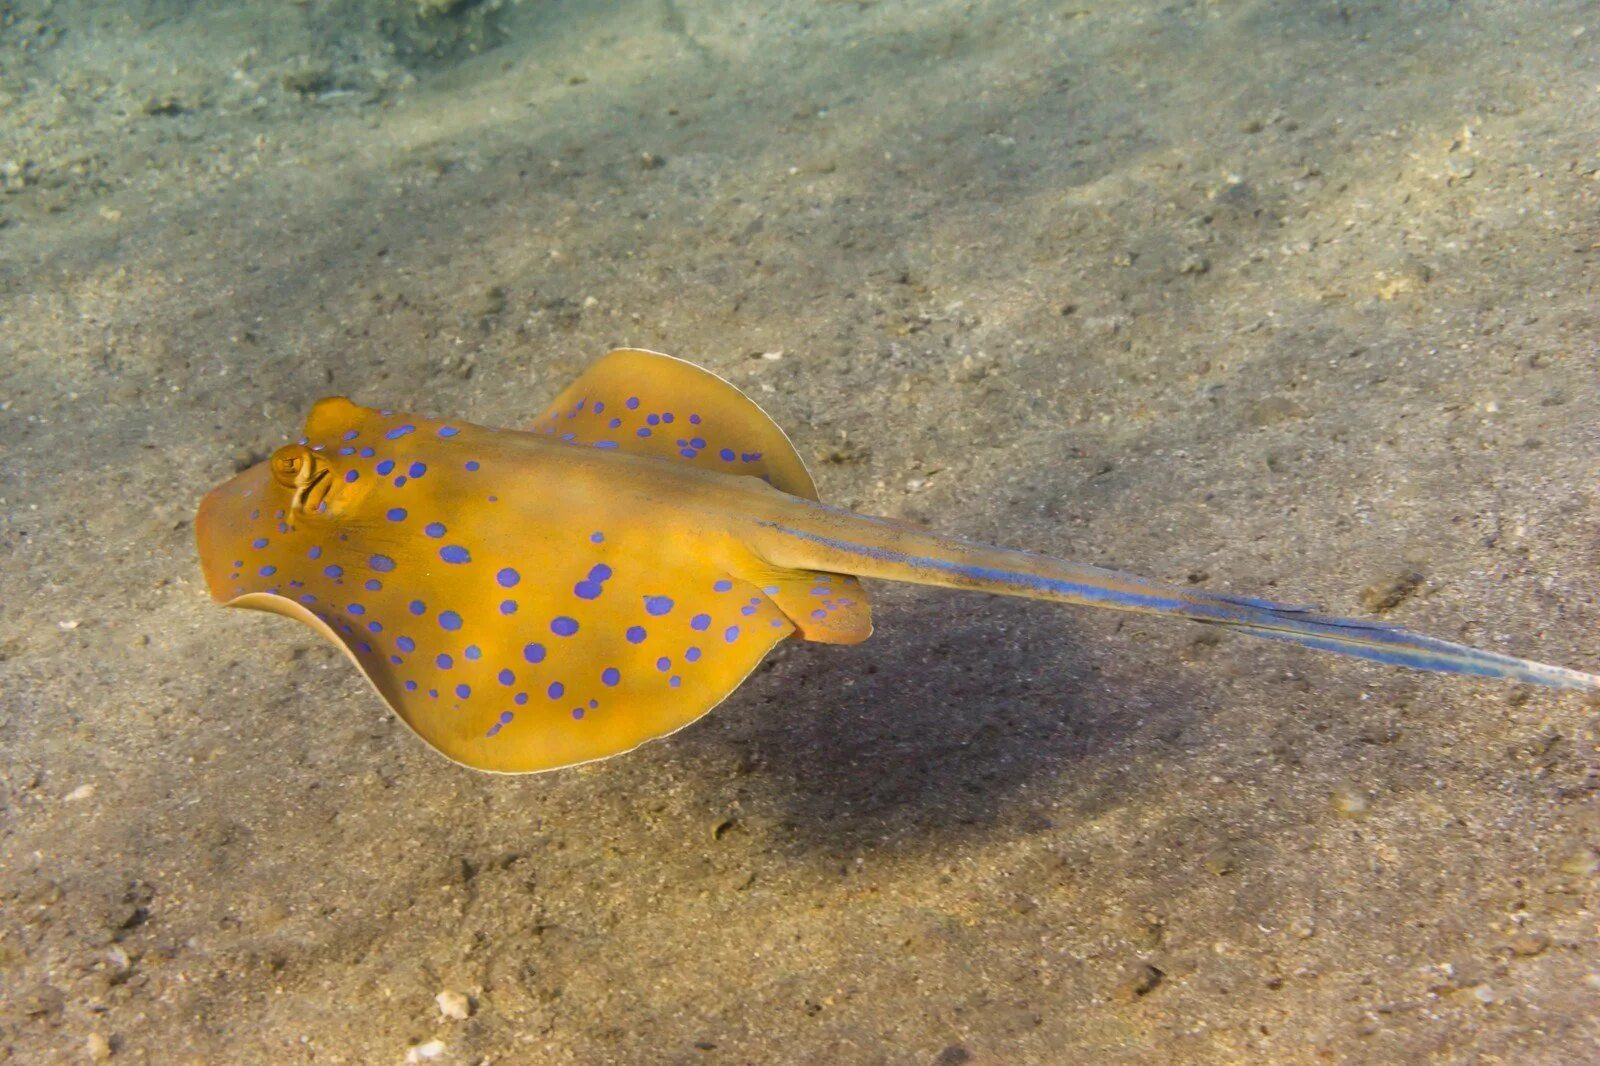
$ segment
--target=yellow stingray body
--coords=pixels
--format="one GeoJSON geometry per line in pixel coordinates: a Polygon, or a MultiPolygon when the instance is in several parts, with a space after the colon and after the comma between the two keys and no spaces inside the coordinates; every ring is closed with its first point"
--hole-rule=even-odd
{"type": "Polygon", "coordinates": [[[208,584],[220,602],[287,615],[308,623],[347,652],[393,709],[427,742],[458,762],[489,771],[524,772],[580,763],[624,751],[693,721],[732,692],[774,644],[802,625],[815,640],[855,641],[871,632],[866,597],[853,579],[773,567],[751,550],[747,516],[768,514],[790,499],[816,495],[810,477],[783,433],[735,388],[688,362],[626,349],[597,364],[524,433],[382,412],[335,397],[316,404],[302,441],[214,490],[202,504],[196,527],[208,584]]]}
{"type": "Polygon", "coordinates": [[[1185,617],[1412,668],[1505,677],[1562,687],[1600,688],[1599,677],[1263,601],[1203,593],[1025,552],[989,547],[827,507],[783,431],[734,387],[697,366],[656,353],[624,348],[601,359],[561,394],[527,431],[500,430],[361,407],[341,397],[322,400],[311,411],[302,440],[208,493],[195,524],[206,582],[218,602],[295,617],[339,645],[401,718],[430,745],[468,767],[501,772],[534,772],[608,757],[685,726],[725,699],[777,642],[794,633],[825,643],[855,643],[871,634],[870,607],[855,574],[1185,617]]]}

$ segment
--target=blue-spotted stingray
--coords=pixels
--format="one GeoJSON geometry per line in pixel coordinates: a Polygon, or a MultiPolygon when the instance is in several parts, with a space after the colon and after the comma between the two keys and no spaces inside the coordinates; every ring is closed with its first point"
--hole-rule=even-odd
{"type": "Polygon", "coordinates": [[[1447,643],[1374,622],[1338,618],[1268,601],[1183,588],[1029,552],[992,547],[823,505],[801,459],[781,429],[736,387],[691,363],[644,350],[622,349],[603,357],[571,384],[525,432],[363,408],[343,398],[323,399],[312,408],[302,438],[208,493],[195,524],[206,581],[217,602],[289,616],[309,625],[344,651],[402,720],[432,747],[469,768],[508,773],[544,771],[616,755],[694,722],[729,695],[776,643],[792,635],[836,645],[862,642],[872,631],[869,601],[857,578],[886,579],[1167,615],[1400,666],[1589,690],[1600,689],[1600,676],[1447,643]]]}

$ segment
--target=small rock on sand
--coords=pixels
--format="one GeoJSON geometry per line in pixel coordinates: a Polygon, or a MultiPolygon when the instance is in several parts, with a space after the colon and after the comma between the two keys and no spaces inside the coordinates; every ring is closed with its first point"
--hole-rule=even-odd
{"type": "Polygon", "coordinates": [[[1372,613],[1382,613],[1393,609],[1415,592],[1424,581],[1424,575],[1417,571],[1408,569],[1400,571],[1369,584],[1360,595],[1363,608],[1372,613]]]}
{"type": "Polygon", "coordinates": [[[440,991],[436,998],[436,1002],[440,1011],[445,1017],[455,1020],[466,1020],[472,1014],[472,1006],[469,997],[459,992],[451,990],[440,991]]]}

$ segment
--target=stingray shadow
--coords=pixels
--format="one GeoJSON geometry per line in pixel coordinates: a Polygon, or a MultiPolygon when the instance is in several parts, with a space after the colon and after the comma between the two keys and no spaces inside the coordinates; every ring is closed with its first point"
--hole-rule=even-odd
{"type": "MultiPolygon", "coordinates": [[[[894,590],[878,600],[878,632],[867,644],[846,648],[793,643],[781,647],[747,686],[743,713],[724,714],[714,745],[731,745],[751,772],[750,803],[778,822],[786,843],[802,851],[860,852],[897,839],[991,831],[1005,825],[1028,831],[1048,829],[1061,792],[1049,784],[1135,738],[1134,750],[1166,744],[1205,712],[1187,684],[1174,685],[1169,672],[1153,680],[1157,699],[1144,686],[1101,683],[1103,652],[1075,638],[1074,614],[1055,605],[938,590],[894,590]]],[[[1119,771],[1073,782],[1071,802],[1076,814],[1118,804],[1131,776],[1119,771]]]]}

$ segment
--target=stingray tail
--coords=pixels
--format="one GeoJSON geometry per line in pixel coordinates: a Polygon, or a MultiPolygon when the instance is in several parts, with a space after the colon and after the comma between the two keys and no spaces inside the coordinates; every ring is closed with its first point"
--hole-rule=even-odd
{"type": "Polygon", "coordinates": [[[1426,671],[1496,677],[1554,687],[1600,691],[1600,676],[1433,639],[1381,623],[1328,616],[1307,608],[1174,586],[1094,566],[942,536],[890,520],[872,518],[817,504],[808,504],[774,520],[758,522],[757,547],[773,565],[980,591],[1153,614],[1171,615],[1230,628],[1256,636],[1426,671]]]}

